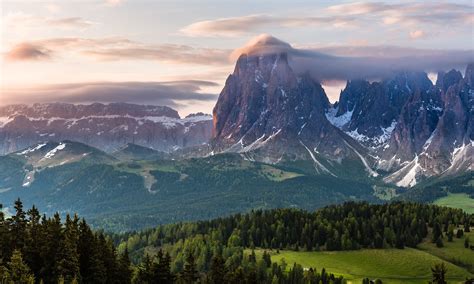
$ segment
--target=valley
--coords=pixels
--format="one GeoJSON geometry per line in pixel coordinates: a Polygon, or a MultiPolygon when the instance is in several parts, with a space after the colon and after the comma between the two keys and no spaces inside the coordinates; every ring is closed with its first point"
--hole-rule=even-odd
{"type": "Polygon", "coordinates": [[[182,1],[108,0],[68,1],[0,0],[0,221],[0,284],[394,284],[474,284],[474,0],[335,1],[182,1]]]}

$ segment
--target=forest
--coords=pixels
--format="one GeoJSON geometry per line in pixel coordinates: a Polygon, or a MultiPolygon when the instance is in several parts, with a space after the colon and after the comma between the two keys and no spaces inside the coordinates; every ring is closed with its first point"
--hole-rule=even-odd
{"type": "MultiPolygon", "coordinates": [[[[470,230],[472,217],[461,210],[413,203],[397,203],[378,205],[351,202],[327,207],[314,212],[291,209],[260,210],[207,221],[166,225],[145,231],[120,234],[111,234],[93,230],[83,218],[67,215],[63,223],[58,212],[51,217],[44,216],[34,207],[25,211],[21,201],[17,200],[14,205],[15,212],[9,218],[0,212],[0,283],[324,283],[345,283],[344,277],[331,274],[322,267],[303,267],[297,263],[273,262],[267,250],[275,252],[281,249],[300,250],[355,250],[363,248],[385,248],[392,247],[402,249],[406,246],[414,246],[431,232],[433,242],[442,247],[444,235],[449,239],[470,230]],[[255,254],[255,248],[264,249],[262,254],[255,254]]],[[[433,272],[440,273],[439,266],[433,272]]]]}
{"type": "Polygon", "coordinates": [[[323,267],[319,273],[313,267],[305,271],[300,265],[294,264],[290,267],[283,263],[272,263],[269,254],[264,254],[261,258],[257,258],[254,252],[248,255],[244,254],[241,247],[225,251],[238,264],[228,265],[218,246],[206,265],[205,270],[198,267],[194,252],[187,251],[183,266],[179,271],[171,271],[171,255],[161,249],[153,259],[147,255],[139,264],[133,265],[130,261],[127,249],[118,254],[112,239],[104,233],[93,231],[84,219],[67,215],[65,222],[61,222],[59,213],[49,218],[42,214],[34,207],[25,212],[21,201],[17,200],[14,205],[15,214],[6,219],[4,213],[0,213],[0,283],[28,284],[33,283],[195,283],[337,283],[343,283],[343,279],[327,272],[323,267]]]}
{"type": "Polygon", "coordinates": [[[459,227],[468,232],[473,221],[473,217],[462,210],[426,204],[399,202],[380,204],[371,204],[364,202],[347,202],[341,205],[333,205],[311,212],[298,209],[255,210],[247,214],[236,214],[228,217],[190,223],[181,223],[158,226],[157,228],[135,232],[113,235],[114,241],[121,248],[127,247],[131,254],[147,246],[154,246],[158,247],[168,244],[178,244],[184,240],[201,239],[230,247],[235,247],[301,250],[309,251],[316,250],[336,251],[341,250],[355,250],[363,248],[395,248],[414,247],[427,237],[429,229],[433,231],[432,237],[434,242],[443,242],[443,233],[447,236],[454,235],[454,229],[459,227]]]}

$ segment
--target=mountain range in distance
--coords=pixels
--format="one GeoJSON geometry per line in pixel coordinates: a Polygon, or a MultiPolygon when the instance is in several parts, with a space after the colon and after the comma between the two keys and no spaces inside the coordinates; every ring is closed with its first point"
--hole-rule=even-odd
{"type": "MultiPolygon", "coordinates": [[[[376,81],[361,79],[349,80],[336,103],[331,104],[319,82],[309,73],[298,73],[293,70],[289,56],[283,50],[271,53],[245,54],[240,56],[219,97],[212,116],[200,113],[181,118],[175,110],[162,106],[147,106],[121,103],[81,105],[59,103],[0,106],[0,153],[0,196],[7,201],[20,197],[28,204],[36,203],[44,211],[76,211],[101,227],[116,230],[136,229],[161,223],[209,218],[256,208],[295,207],[310,209],[350,200],[366,200],[377,202],[392,198],[416,197],[425,200],[435,186],[450,181],[458,190],[472,192],[474,105],[474,64],[468,64],[464,74],[456,70],[439,73],[435,85],[424,72],[400,71],[376,81]]],[[[276,39],[267,37],[255,44],[266,46],[276,39]]]]}

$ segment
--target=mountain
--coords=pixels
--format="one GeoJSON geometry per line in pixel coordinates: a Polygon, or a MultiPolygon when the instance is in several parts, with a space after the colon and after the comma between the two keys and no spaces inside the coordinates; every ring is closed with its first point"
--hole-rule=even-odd
{"type": "Polygon", "coordinates": [[[375,82],[362,79],[349,80],[338,101],[331,106],[321,85],[308,73],[295,73],[286,52],[272,47],[278,45],[278,40],[270,37],[264,37],[238,59],[234,71],[227,79],[213,111],[213,128],[211,144],[214,153],[231,152],[239,153],[247,159],[270,163],[284,163],[301,160],[312,160],[317,173],[349,178],[361,174],[374,177],[382,176],[384,181],[403,187],[411,187],[426,177],[453,175],[473,170],[472,152],[473,144],[473,64],[468,65],[464,78],[460,71],[439,72],[435,86],[424,72],[398,71],[375,82]],[[266,45],[271,51],[262,53],[266,45]]]}
{"type": "Polygon", "coordinates": [[[145,153],[157,154],[153,150],[134,145],[127,145],[123,150],[110,155],[97,149],[78,142],[62,141],[37,144],[23,150],[0,157],[0,200],[5,204],[12,204],[17,198],[21,198],[27,208],[34,204],[40,209],[48,214],[70,212],[76,212],[86,217],[93,225],[110,230],[133,230],[165,223],[188,220],[208,219],[234,213],[245,212],[255,208],[266,208],[289,207],[312,209],[349,200],[366,200],[377,201],[371,185],[367,182],[333,177],[329,175],[316,175],[310,163],[295,165],[271,165],[246,160],[238,154],[227,153],[207,157],[178,160],[148,159],[134,159],[145,153]]]}
{"type": "Polygon", "coordinates": [[[271,163],[300,160],[312,160],[317,173],[337,176],[337,170],[344,168],[344,163],[355,162],[364,172],[364,168],[370,175],[377,176],[370,166],[373,162],[366,149],[349,136],[329,122],[325,115],[330,106],[328,99],[321,85],[307,73],[299,75],[295,73],[289,64],[287,54],[283,52],[267,54],[244,54],[239,57],[233,73],[228,77],[213,111],[213,131],[211,143],[214,153],[229,152],[241,153],[247,159],[271,163]]]}
{"type": "Polygon", "coordinates": [[[51,104],[13,105],[0,107],[0,154],[11,153],[43,141],[55,141],[70,140],[85,143],[107,152],[112,152],[129,143],[150,147],[159,151],[169,152],[181,148],[207,143],[211,134],[212,124],[211,117],[201,113],[181,118],[177,112],[169,107],[140,105],[122,103],[79,105],[60,103],[49,103],[51,104]]]}
{"type": "Polygon", "coordinates": [[[327,114],[328,119],[335,125],[367,147],[375,149],[386,146],[384,145],[390,138],[400,116],[403,108],[413,96],[425,93],[433,85],[424,72],[401,72],[394,74],[392,78],[387,78],[379,82],[374,82],[370,83],[364,80],[352,80],[347,82],[347,86],[341,93],[339,101],[327,114]]]}
{"type": "Polygon", "coordinates": [[[350,80],[340,95],[339,101],[329,108],[326,115],[330,122],[364,145],[377,160],[374,169],[385,176],[383,181],[403,187],[411,187],[429,177],[441,177],[466,173],[473,171],[473,138],[474,92],[472,82],[473,64],[469,64],[463,78],[461,72],[454,70],[447,72],[439,72],[436,84],[432,84],[425,72],[397,72],[392,77],[383,79],[379,82],[369,82],[365,80],[350,80]]]}

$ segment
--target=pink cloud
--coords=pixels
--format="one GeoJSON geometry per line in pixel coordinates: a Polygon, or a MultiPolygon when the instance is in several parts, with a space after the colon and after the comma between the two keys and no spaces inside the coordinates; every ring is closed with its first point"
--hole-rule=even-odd
{"type": "Polygon", "coordinates": [[[8,61],[41,60],[50,59],[49,50],[45,49],[46,48],[39,47],[29,43],[21,43],[14,46],[10,51],[6,53],[5,57],[8,61]]]}

